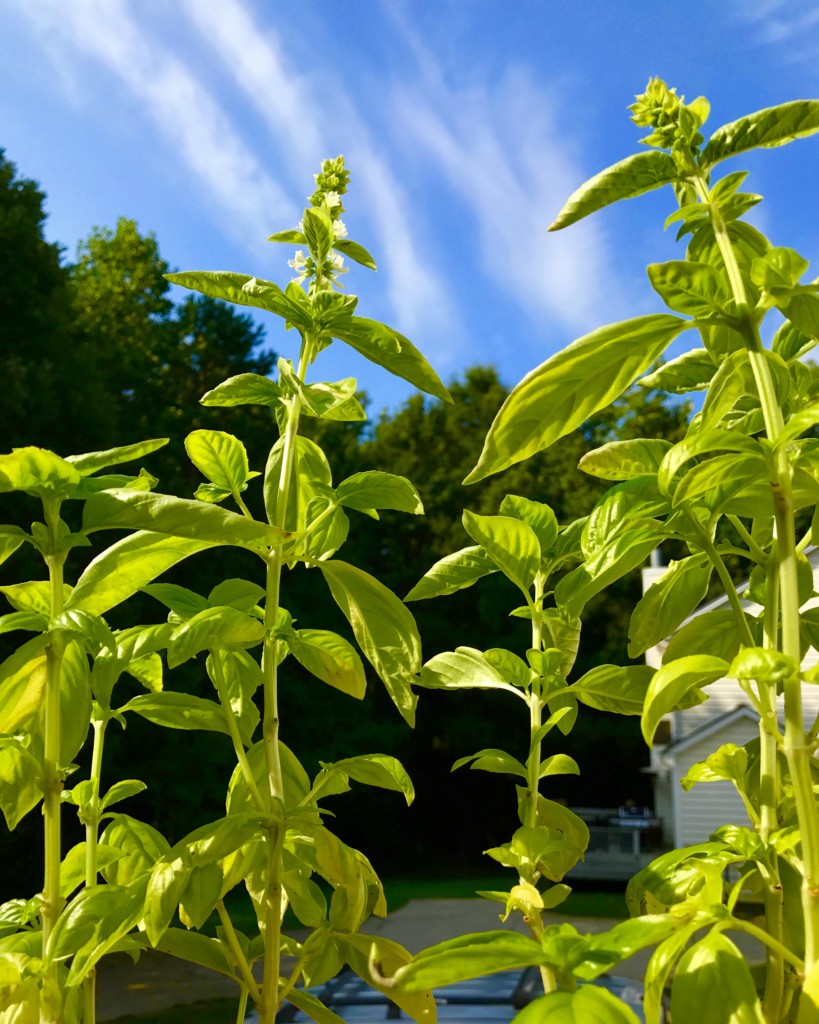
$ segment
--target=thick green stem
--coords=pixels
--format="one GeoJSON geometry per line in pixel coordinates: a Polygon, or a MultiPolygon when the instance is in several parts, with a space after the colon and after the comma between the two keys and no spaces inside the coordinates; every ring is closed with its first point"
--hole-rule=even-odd
{"type": "MultiPolygon", "coordinates": [[[[775,684],[758,680],[758,691],[762,712],[759,725],[760,747],[760,837],[767,845],[773,832],[779,827],[777,814],[778,778],[777,748],[776,695],[775,684]]],[[[770,870],[763,875],[766,928],[772,939],[781,946],[784,932],[784,903],[777,858],[773,848],[769,848],[770,870]]],[[[778,947],[769,944],[766,948],[766,982],[764,992],[763,1011],[766,1021],[776,1024],[781,1020],[785,987],[784,960],[778,947]]],[[[773,568],[768,574],[766,585],[766,600],[764,622],[765,648],[776,651],[778,643],[779,585],[777,572],[773,568]]]]}
{"type": "MultiPolygon", "coordinates": [[[[60,895],[61,833],[61,797],[64,786],[61,770],[61,719],[60,684],[65,645],[62,633],[58,630],[52,630],[46,648],[46,675],[44,701],[43,813],[44,817],[44,879],[42,905],[43,951],[47,951],[51,935],[62,911],[64,901],[60,895]]],[[[51,541],[50,552],[45,558],[49,573],[50,589],[50,617],[52,626],[63,611],[63,567],[66,553],[59,550],[59,502],[44,502],[44,510],[51,541]]],[[[49,969],[53,976],[52,981],[56,988],[56,964],[52,964],[49,969]]]]}
{"type": "MultiPolygon", "coordinates": [[[[805,970],[811,970],[819,954],[819,814],[812,786],[809,745],[806,741],[802,703],[801,682],[798,673],[784,681],[785,713],[785,737],[784,748],[790,772],[802,842],[804,872],[802,888],[802,902],[805,924],[805,970]]],[[[797,664],[801,663],[799,606],[793,500],[790,464],[784,448],[778,448],[771,461],[771,486],[774,509],[776,554],[779,578],[781,626],[781,650],[797,664]]],[[[701,200],[709,205],[715,237],[724,261],[736,305],[737,326],[744,340],[758,393],[768,440],[775,443],[784,427],[784,421],[755,317],[749,305],[741,272],[726,225],[716,204],[712,203],[707,184],[703,178],[696,183],[701,200]]]]}
{"type": "MultiPolygon", "coordinates": [[[[46,649],[46,677],[44,701],[45,714],[43,803],[45,856],[42,921],[43,925],[43,945],[45,949],[62,908],[62,900],[59,893],[59,880],[61,857],[61,796],[64,786],[60,769],[61,741],[60,679],[65,646],[62,634],[56,630],[51,633],[46,649]]],[[[63,567],[66,553],[56,551],[59,516],[59,505],[45,503],[45,512],[53,544],[52,553],[46,557],[50,583],[50,614],[52,623],[61,615],[63,607],[63,567]]]]}
{"type": "MultiPolygon", "coordinates": [[[[92,791],[86,812],[85,828],[86,840],[85,883],[86,889],[96,885],[98,872],[97,855],[100,812],[99,799],[105,735],[107,719],[95,718],[92,722],[94,734],[90,780],[92,784],[92,791]]],[[[92,969],[83,982],[83,1001],[84,1007],[83,1024],[93,1024],[96,1019],[96,969],[92,969]]]]}
{"type": "MultiPolygon", "coordinates": [[[[284,562],[283,549],[279,547],[272,551],[267,561],[265,616],[266,637],[264,644],[262,665],[264,682],[263,738],[269,790],[273,802],[284,800],[283,782],[279,746],[278,671],[277,641],[273,634],[279,617],[282,567],[284,562]]],[[[283,902],[281,850],[284,838],[282,830],[274,827],[268,843],[267,887],[265,897],[265,950],[260,1024],[274,1024],[279,1000],[278,986],[281,963],[281,924],[283,902]]],[[[285,529],[301,406],[300,398],[296,395],[291,399],[283,439],[282,460],[276,500],[274,526],[285,529]]],[[[304,338],[297,373],[302,381],[309,363],[311,346],[309,338],[304,338]]]]}
{"type": "MultiPolygon", "coordinates": [[[[542,714],[544,703],[534,681],[533,671],[533,684],[527,700],[530,712],[530,752],[527,761],[527,791],[525,821],[527,827],[536,829],[538,816],[539,779],[541,766],[541,741],[535,738],[542,724],[542,714]]],[[[539,613],[542,605],[544,589],[544,577],[538,573],[534,586],[534,599],[532,605],[532,648],[537,651],[543,650],[543,627],[539,613]]],[[[543,932],[542,918],[539,911],[525,917],[533,938],[539,942],[543,932]]],[[[556,990],[557,986],[553,971],[547,966],[543,965],[540,969],[544,992],[548,993],[556,990]]],[[[521,883],[531,881],[520,876],[521,883]]]]}

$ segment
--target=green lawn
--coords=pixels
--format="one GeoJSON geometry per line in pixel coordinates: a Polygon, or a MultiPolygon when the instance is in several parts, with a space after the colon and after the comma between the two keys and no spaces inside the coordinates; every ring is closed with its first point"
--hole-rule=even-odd
{"type": "MultiPolygon", "coordinates": [[[[388,878],[383,881],[389,911],[394,912],[413,899],[445,899],[474,898],[478,890],[508,890],[510,879],[509,874],[471,877],[452,877],[427,879],[411,878],[388,878]]],[[[594,916],[622,918],[628,917],[622,890],[606,891],[574,890],[565,901],[551,912],[568,916],[594,916]]],[[[227,898],[226,903],[237,928],[250,936],[256,932],[255,917],[249,899],[242,889],[238,888],[227,898]]],[[[300,924],[289,909],[285,918],[285,928],[299,928],[300,924]]],[[[214,915],[208,930],[213,934],[218,921],[214,915]]]]}
{"type": "MultiPolygon", "coordinates": [[[[389,911],[395,911],[413,899],[474,898],[478,890],[508,891],[510,884],[510,874],[505,875],[489,875],[480,877],[419,879],[387,879],[383,880],[389,911]]],[[[596,916],[624,918],[628,916],[622,891],[575,891],[552,912],[569,916],[596,916]]]]}

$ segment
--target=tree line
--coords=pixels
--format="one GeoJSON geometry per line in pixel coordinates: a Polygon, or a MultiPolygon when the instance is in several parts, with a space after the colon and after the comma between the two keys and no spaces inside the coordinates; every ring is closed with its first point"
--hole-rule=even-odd
{"type": "MultiPolygon", "coordinates": [[[[268,374],[275,364],[274,344],[254,319],[203,295],[174,301],[163,275],[170,270],[155,238],[129,219],[92,230],[69,261],[60,246],[45,239],[45,194],[34,180],[22,177],[0,149],[0,372],[3,384],[1,449],[34,444],[64,455],[108,448],[149,437],[170,437],[171,443],[146,460],[159,490],[189,498],[200,481],[184,452],[184,436],[201,427],[232,431],[232,417],[248,448],[252,468],[261,470],[274,433],[267,409],[211,409],[198,405],[201,395],[228,376],[246,372],[268,374]]],[[[354,522],[347,548],[351,559],[403,596],[436,559],[470,542],[461,526],[462,509],[495,515],[502,495],[511,492],[550,503],[561,522],[586,514],[605,487],[576,468],[581,455],[608,440],[647,436],[681,440],[691,409],[639,387],[546,452],[472,488],[459,483],[476,461],[487,429],[508,391],[491,366],[474,366],[450,383],[452,406],[417,395],[366,424],[314,422],[314,437],[326,451],[337,480],[365,469],[385,469],[412,479],[425,503],[424,517],[385,512],[375,531],[357,537],[354,522]]],[[[302,675],[290,660],[282,697],[291,744],[310,771],[320,756],[334,759],[365,751],[391,753],[403,761],[419,793],[411,810],[375,790],[357,805],[355,792],[346,798],[343,838],[370,851],[382,875],[410,872],[419,864],[430,870],[481,870],[480,853],[508,831],[508,781],[483,776],[479,789],[468,771],[448,775],[453,760],[480,747],[494,747],[509,729],[505,699],[474,701],[470,695],[421,693],[416,730],[407,729],[378,686],[366,694],[366,715],[350,715],[350,699],[302,675]]],[[[223,792],[232,752],[207,733],[186,732],[183,739],[140,720],[130,723],[127,737],[111,736],[111,768],[118,771],[116,738],[129,759],[140,750],[140,774],[150,785],[135,812],[173,840],[222,809],[201,804],[210,778],[214,794],[223,792]]],[[[638,769],[647,760],[637,722],[590,712],[560,747],[580,763],[581,776],[564,778],[554,795],[574,805],[615,805],[627,799],[649,800],[648,780],[638,769]],[[612,744],[620,751],[621,773],[598,772],[595,765],[609,762],[612,744]]],[[[436,601],[413,604],[427,658],[451,645],[451,636],[478,647],[525,647],[525,622],[507,615],[509,583],[495,576],[479,589],[462,591],[440,606],[436,601]]],[[[608,590],[588,607],[577,673],[604,662],[624,662],[627,619],[639,594],[640,580],[633,577],[608,590]]],[[[296,571],[287,591],[296,596],[289,611],[304,626],[336,620],[339,633],[349,631],[330,599],[314,587],[309,571],[296,571]]],[[[199,592],[207,592],[210,577],[243,576],[240,556],[232,549],[203,566],[190,558],[171,578],[199,592]]],[[[210,685],[195,661],[168,674],[168,687],[204,694],[210,685]]],[[[23,866],[27,820],[10,836],[0,836],[11,857],[23,866]]],[[[3,501],[1,521],[30,525],[29,510],[3,501]]],[[[159,621],[160,607],[145,596],[139,609],[143,622],[159,621]]]]}

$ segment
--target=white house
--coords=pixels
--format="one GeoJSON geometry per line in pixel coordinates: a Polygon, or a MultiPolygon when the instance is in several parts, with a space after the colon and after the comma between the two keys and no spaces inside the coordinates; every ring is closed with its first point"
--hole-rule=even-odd
{"type": "MultiPolygon", "coordinates": [[[[736,681],[722,678],[704,689],[709,699],[696,707],[671,713],[658,729],[647,772],[654,774],[655,814],[662,822],[663,840],[674,848],[707,841],[711,833],[724,824],[749,824],[743,803],[732,784],[726,781],[699,783],[687,793],[679,783],[693,764],[702,761],[722,744],[733,743],[741,746],[758,735],[757,716],[736,681]]],[[[819,685],[805,685],[803,699],[806,718],[810,721],[819,711],[819,685]]],[[[646,662],[653,667],[660,667],[670,637],[646,652],[646,662]]],[[[643,570],[643,586],[644,592],[664,574],[665,567],[653,565],[643,570]]],[[[701,605],[679,628],[706,612],[727,607],[726,597],[701,605]]],[[[813,568],[815,590],[819,593],[819,547],[806,552],[813,568]]],[[[743,607],[752,614],[759,614],[761,606],[742,598],[743,607]]],[[[803,664],[810,665],[819,662],[819,654],[811,647],[803,664]]],[[[819,598],[812,598],[805,607],[819,605],[819,598]]],[[[783,718],[780,697],[780,725],[783,718]]]]}

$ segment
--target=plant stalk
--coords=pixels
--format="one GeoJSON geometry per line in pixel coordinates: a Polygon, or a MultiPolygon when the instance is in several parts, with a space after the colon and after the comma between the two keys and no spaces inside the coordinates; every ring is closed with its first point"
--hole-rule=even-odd
{"type": "MultiPolygon", "coordinates": [[[[285,799],[279,745],[278,676],[277,640],[273,634],[277,624],[280,606],[281,578],[284,559],[283,550],[281,546],[272,551],[267,561],[265,615],[266,634],[263,651],[264,703],[263,736],[269,791],[274,804],[285,799]]],[[[262,1000],[260,1011],[261,1024],[275,1024],[279,1000],[278,985],[281,966],[281,926],[283,900],[281,851],[284,839],[282,829],[273,826],[268,843],[267,887],[265,897],[265,949],[262,1000]]],[[[284,435],[281,469],[277,492],[275,526],[285,530],[301,405],[299,395],[294,395],[290,403],[284,435]]],[[[311,345],[309,337],[304,337],[302,344],[297,374],[303,380],[309,361],[311,345]]]]}
{"type": "MultiPolygon", "coordinates": [[[[542,723],[543,702],[540,693],[535,691],[534,674],[533,670],[533,684],[527,701],[530,711],[530,752],[527,762],[527,796],[525,818],[525,824],[530,828],[537,828],[539,785],[539,778],[541,766],[541,741],[532,742],[542,723]]],[[[534,599],[532,605],[532,648],[540,652],[543,648],[543,628],[539,613],[542,605],[544,589],[544,576],[538,572],[534,584],[534,599]]],[[[556,991],[557,985],[554,973],[548,965],[541,965],[540,970],[544,993],[556,991]]],[[[542,914],[538,911],[533,915],[525,918],[534,939],[539,942],[543,932],[542,914]]],[[[520,876],[520,882],[531,881],[520,876]]]]}
{"type": "MultiPolygon", "coordinates": [[[[85,823],[86,842],[85,887],[89,888],[97,884],[98,869],[97,863],[98,834],[100,813],[99,800],[104,744],[107,719],[95,718],[92,722],[94,733],[91,770],[92,791],[85,823]]],[[[96,1017],[96,968],[93,968],[83,982],[83,1001],[84,1009],[83,1024],[94,1024],[96,1017]]]]}
{"type": "MultiPolygon", "coordinates": [[[[784,682],[785,724],[784,749],[790,772],[802,842],[804,872],[802,887],[802,903],[805,926],[805,971],[810,972],[819,954],[819,814],[812,784],[810,760],[811,752],[805,733],[800,679],[798,673],[784,682]]],[[[786,452],[779,448],[771,461],[771,483],[775,523],[776,558],[778,567],[781,623],[781,651],[799,665],[801,661],[799,606],[794,518],[791,472],[786,452]]],[[[698,179],[696,187],[702,201],[709,205],[716,240],[723,258],[737,308],[737,322],[748,352],[749,361],[757,388],[768,440],[775,443],[785,424],[755,318],[749,305],[742,276],[726,225],[716,204],[712,203],[705,179],[698,179]]]]}
{"type": "MultiPolygon", "coordinates": [[[[784,902],[776,852],[769,846],[770,871],[763,874],[766,929],[771,937],[778,945],[766,945],[766,980],[763,1003],[763,1013],[767,1021],[776,1024],[781,1019],[784,994],[784,960],[779,948],[782,944],[784,929],[784,902]]],[[[759,725],[760,749],[760,816],[759,835],[767,847],[772,833],[779,827],[777,812],[777,796],[779,784],[777,756],[776,690],[774,684],[758,680],[758,691],[762,712],[759,725]]],[[[778,645],[779,589],[778,573],[774,570],[768,572],[766,583],[766,599],[764,623],[766,649],[776,650],[778,645]]]]}
{"type": "MultiPolygon", "coordinates": [[[[62,633],[55,629],[50,632],[45,651],[46,659],[44,746],[43,808],[44,822],[44,877],[42,911],[42,934],[43,954],[47,955],[49,942],[64,905],[60,892],[61,836],[61,797],[64,786],[61,770],[61,721],[60,684],[65,645],[62,633]]],[[[66,553],[59,550],[59,501],[44,501],[44,513],[50,537],[50,552],[45,558],[49,573],[50,591],[50,622],[52,626],[63,611],[63,569],[66,553]]],[[[55,991],[57,986],[56,963],[52,963],[48,968],[55,991]]]]}
{"type": "MultiPolygon", "coordinates": [[[[61,797],[63,786],[60,770],[61,734],[60,679],[65,646],[62,634],[55,629],[50,635],[45,651],[46,656],[44,764],[44,800],[45,866],[43,896],[43,944],[45,949],[61,910],[61,901],[59,893],[59,873],[61,857],[61,797]]],[[[61,614],[63,609],[63,567],[66,553],[57,551],[57,525],[59,521],[59,505],[45,502],[45,514],[52,541],[52,552],[46,557],[50,586],[50,615],[52,624],[61,614]]]]}

